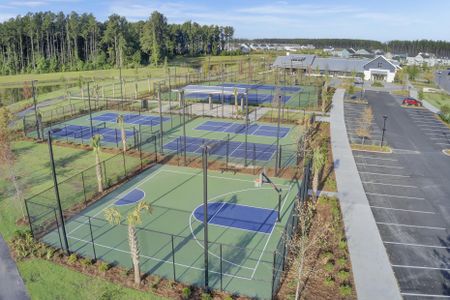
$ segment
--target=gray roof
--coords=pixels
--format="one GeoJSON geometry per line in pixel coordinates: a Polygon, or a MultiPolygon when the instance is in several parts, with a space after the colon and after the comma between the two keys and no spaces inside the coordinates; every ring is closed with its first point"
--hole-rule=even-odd
{"type": "Polygon", "coordinates": [[[273,65],[276,67],[293,68],[303,68],[305,69],[311,65],[315,58],[315,55],[310,55],[290,54],[292,55],[282,56],[278,56],[275,61],[273,65]]]}
{"type": "Polygon", "coordinates": [[[311,67],[313,69],[325,70],[329,71],[340,72],[358,72],[362,73],[364,70],[363,66],[371,60],[367,59],[356,59],[334,58],[324,58],[316,57],[311,67]]]}

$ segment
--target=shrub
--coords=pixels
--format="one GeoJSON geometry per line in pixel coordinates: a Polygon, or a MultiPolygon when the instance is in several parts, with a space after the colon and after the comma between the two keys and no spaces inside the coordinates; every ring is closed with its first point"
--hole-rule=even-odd
{"type": "Polygon", "coordinates": [[[203,294],[202,292],[201,299],[202,300],[211,300],[213,299],[210,293],[204,292],[203,294]]]}
{"type": "Polygon", "coordinates": [[[232,300],[234,299],[230,296],[228,295],[223,299],[226,300],[232,300]]]}
{"type": "Polygon", "coordinates": [[[339,287],[339,289],[340,295],[346,297],[346,296],[350,296],[352,294],[352,290],[351,286],[344,284],[339,287]]]}
{"type": "Polygon", "coordinates": [[[183,287],[182,294],[183,299],[189,299],[189,298],[191,294],[191,289],[189,287],[185,287],[184,289],[183,287]]]}
{"type": "Polygon", "coordinates": [[[45,256],[47,260],[51,260],[53,258],[55,251],[53,250],[54,249],[48,248],[45,256]]]}
{"type": "Polygon", "coordinates": [[[104,272],[108,271],[110,267],[108,263],[104,262],[100,262],[98,266],[98,269],[100,272],[104,272]]]}
{"type": "Polygon", "coordinates": [[[342,257],[338,259],[337,262],[338,266],[342,267],[346,265],[347,263],[347,259],[344,257],[342,257]]]}
{"type": "Polygon", "coordinates": [[[334,266],[333,263],[329,262],[326,264],[325,263],[324,269],[328,272],[330,273],[331,272],[334,270],[334,266]]]}
{"type": "Polygon", "coordinates": [[[77,260],[78,258],[76,254],[74,253],[70,255],[67,260],[68,264],[70,265],[74,264],[77,260]]]}
{"type": "Polygon", "coordinates": [[[345,250],[347,246],[347,244],[345,240],[341,240],[339,243],[338,247],[340,248],[338,249],[345,250]]]}
{"type": "Polygon", "coordinates": [[[87,258],[84,258],[80,260],[81,265],[84,267],[91,266],[92,264],[92,260],[87,258]]]}
{"type": "Polygon", "coordinates": [[[350,275],[349,272],[342,270],[338,272],[337,277],[342,281],[344,281],[348,279],[350,275]]]}
{"type": "Polygon", "coordinates": [[[324,261],[324,263],[328,263],[333,256],[333,253],[329,251],[322,253],[322,255],[321,256],[324,261]]]}
{"type": "Polygon", "coordinates": [[[328,287],[334,285],[334,280],[331,276],[327,276],[324,280],[324,285],[328,287]]]}
{"type": "Polygon", "coordinates": [[[26,230],[28,231],[16,231],[12,241],[12,246],[16,252],[17,258],[20,259],[25,258],[29,256],[35,256],[40,246],[39,244],[35,242],[30,231],[26,230]]]}

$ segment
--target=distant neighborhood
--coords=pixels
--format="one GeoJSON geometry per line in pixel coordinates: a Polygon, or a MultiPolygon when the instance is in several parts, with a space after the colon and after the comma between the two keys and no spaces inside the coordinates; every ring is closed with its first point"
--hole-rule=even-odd
{"type": "Polygon", "coordinates": [[[230,45],[231,50],[239,50],[244,53],[249,53],[253,51],[286,51],[290,53],[301,52],[307,50],[321,50],[328,56],[349,59],[372,59],[382,55],[385,58],[391,61],[396,61],[398,64],[412,66],[414,65],[421,66],[425,64],[430,67],[441,65],[450,65],[450,58],[446,57],[438,57],[432,53],[424,53],[420,52],[414,56],[409,56],[408,53],[395,53],[385,52],[380,49],[370,50],[372,49],[335,48],[330,46],[322,49],[318,49],[312,44],[305,45],[285,44],[268,44],[246,43],[242,43],[240,44],[230,45]]]}

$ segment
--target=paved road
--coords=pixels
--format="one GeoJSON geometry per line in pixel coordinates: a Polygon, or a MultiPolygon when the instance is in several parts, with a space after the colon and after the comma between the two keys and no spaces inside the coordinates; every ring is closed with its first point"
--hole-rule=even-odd
{"type": "Polygon", "coordinates": [[[353,153],[377,224],[403,295],[405,299],[435,298],[445,296],[450,298],[450,158],[443,155],[442,150],[450,141],[443,140],[444,132],[447,128],[436,119],[435,115],[423,109],[402,108],[399,104],[399,100],[387,93],[379,92],[367,92],[366,96],[373,110],[378,127],[382,128],[383,114],[388,116],[387,129],[385,138],[390,146],[395,149],[393,154],[353,153]]]}
{"type": "Polygon", "coordinates": [[[450,72],[450,70],[440,70],[442,71],[437,71],[435,74],[435,80],[438,86],[450,93],[450,75],[447,74],[450,72]],[[440,72],[441,72],[441,74],[437,73],[440,72]]]}
{"type": "Polygon", "coordinates": [[[9,250],[0,233],[0,300],[16,300],[29,299],[23,282],[20,276],[16,266],[10,255],[9,250]]]}

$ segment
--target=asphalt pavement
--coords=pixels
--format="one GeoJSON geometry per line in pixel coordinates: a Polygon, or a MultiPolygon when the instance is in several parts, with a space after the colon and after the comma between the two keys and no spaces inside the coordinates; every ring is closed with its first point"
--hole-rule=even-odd
{"type": "MultiPolygon", "coordinates": [[[[447,145],[446,136],[448,128],[438,120],[436,115],[422,108],[404,108],[400,106],[400,100],[385,92],[376,92],[366,91],[366,97],[374,112],[375,122],[377,127],[376,132],[383,126],[383,115],[388,117],[385,139],[394,152],[390,154],[353,151],[356,164],[380,234],[386,249],[403,297],[407,299],[438,299],[450,297],[450,158],[441,152],[447,145]]],[[[346,116],[346,120],[351,117],[351,113],[346,116]]]]}

